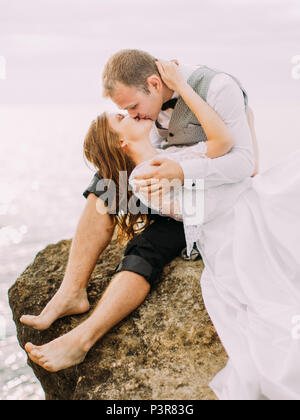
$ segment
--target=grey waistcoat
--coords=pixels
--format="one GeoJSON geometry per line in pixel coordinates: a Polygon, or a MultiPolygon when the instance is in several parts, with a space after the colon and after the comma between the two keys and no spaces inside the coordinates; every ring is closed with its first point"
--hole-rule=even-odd
{"type": "MultiPolygon", "coordinates": [[[[159,128],[157,127],[159,135],[164,139],[161,144],[161,148],[165,149],[171,146],[181,146],[192,145],[202,141],[207,141],[206,135],[200,123],[194,114],[185,103],[183,99],[180,96],[172,114],[168,130],[159,128]]],[[[207,97],[210,84],[215,75],[225,72],[213,70],[205,66],[201,66],[190,76],[187,82],[202,98],[203,100],[207,101],[207,97]]],[[[245,103],[245,109],[247,112],[248,102],[248,97],[246,92],[239,81],[233,75],[227,74],[235,80],[243,92],[245,103]]]]}

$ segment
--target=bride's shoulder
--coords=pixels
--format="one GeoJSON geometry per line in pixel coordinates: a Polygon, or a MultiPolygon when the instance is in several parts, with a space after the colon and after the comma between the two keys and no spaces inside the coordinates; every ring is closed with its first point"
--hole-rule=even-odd
{"type": "Polygon", "coordinates": [[[151,163],[152,159],[141,163],[134,168],[129,178],[129,182],[131,182],[134,178],[134,177],[139,175],[141,174],[145,175],[147,174],[147,170],[152,171],[153,171],[153,166],[151,166],[151,163]]]}
{"type": "Polygon", "coordinates": [[[129,180],[130,182],[133,178],[141,173],[146,175],[148,170],[152,172],[153,171],[153,167],[151,164],[152,160],[153,160],[158,157],[160,158],[164,157],[166,158],[171,157],[178,153],[180,150],[181,152],[183,148],[179,148],[178,146],[172,146],[167,149],[157,149],[155,150],[159,153],[152,158],[146,161],[141,163],[135,167],[130,176],[129,180]]]}

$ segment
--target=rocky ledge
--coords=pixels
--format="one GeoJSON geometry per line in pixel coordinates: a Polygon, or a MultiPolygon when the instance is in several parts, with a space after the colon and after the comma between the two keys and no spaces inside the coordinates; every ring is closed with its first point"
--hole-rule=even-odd
{"type": "MultiPolygon", "coordinates": [[[[227,357],[206,311],[202,298],[199,281],[203,266],[202,261],[188,262],[178,258],[166,267],[161,277],[142,306],[98,342],[88,354],[85,361],[78,366],[54,374],[46,371],[28,359],[28,363],[41,383],[47,400],[211,400],[217,398],[207,385],[219,370],[225,366],[227,357]]],[[[37,331],[20,323],[19,318],[24,314],[39,314],[58,289],[63,279],[68,257],[71,241],[64,240],[39,252],[34,261],[19,278],[9,292],[9,299],[17,329],[18,339],[22,349],[27,342],[42,345],[68,332],[84,320],[89,315],[72,316],[56,321],[49,330],[42,332],[37,331]]],[[[89,300],[93,309],[114,274],[114,270],[123,255],[123,251],[114,240],[98,261],[88,288],[89,300]]]]}

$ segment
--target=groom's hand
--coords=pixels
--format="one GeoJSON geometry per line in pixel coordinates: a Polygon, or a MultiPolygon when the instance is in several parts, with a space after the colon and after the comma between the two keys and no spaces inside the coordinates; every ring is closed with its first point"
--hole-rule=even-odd
{"type": "Polygon", "coordinates": [[[142,172],[134,178],[142,193],[146,193],[150,194],[152,192],[163,191],[164,181],[170,181],[179,180],[182,186],[184,183],[184,174],[182,168],[180,164],[172,160],[164,158],[154,158],[151,163],[151,168],[153,165],[153,172],[147,168],[147,173],[143,174],[142,172]]]}

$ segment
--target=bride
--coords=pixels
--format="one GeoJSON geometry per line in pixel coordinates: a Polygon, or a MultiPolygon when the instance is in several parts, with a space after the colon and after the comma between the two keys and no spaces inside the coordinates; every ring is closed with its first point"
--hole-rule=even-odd
{"type": "MultiPolygon", "coordinates": [[[[134,194],[148,207],[167,217],[183,220],[189,255],[195,242],[204,260],[205,268],[201,277],[201,285],[205,305],[229,357],[228,365],[209,384],[220,400],[300,400],[300,341],[295,323],[300,319],[300,257],[298,245],[300,234],[300,149],[264,173],[237,183],[210,188],[205,185],[205,180],[197,180],[197,185],[193,188],[186,183],[178,182],[172,188],[166,183],[151,180],[151,184],[135,179],[147,172],[156,158],[161,157],[173,160],[179,163],[192,159],[207,160],[226,154],[234,146],[234,142],[226,126],[207,104],[207,121],[201,121],[207,135],[207,141],[191,146],[161,150],[154,148],[149,139],[152,122],[145,120],[137,121],[119,114],[102,115],[94,122],[86,139],[85,150],[86,157],[103,171],[103,156],[123,170],[127,170],[130,176],[129,181],[134,194]]],[[[137,221],[136,216],[128,215],[116,221],[124,235],[134,232],[133,221],[137,221]]],[[[200,97],[190,92],[185,97],[188,105],[194,101],[201,101],[202,108],[204,103],[200,97]]],[[[160,69],[166,83],[179,76],[160,69]]],[[[106,175],[113,175],[109,170],[106,175]]]]}

